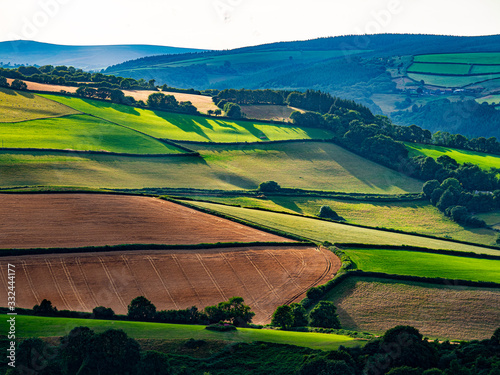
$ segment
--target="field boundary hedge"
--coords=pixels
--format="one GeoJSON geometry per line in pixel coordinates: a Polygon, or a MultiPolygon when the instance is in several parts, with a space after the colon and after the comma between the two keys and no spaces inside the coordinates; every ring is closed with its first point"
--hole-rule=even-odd
{"type": "Polygon", "coordinates": [[[46,152],[74,154],[85,154],[112,155],[116,156],[137,157],[177,157],[194,156],[198,157],[201,155],[197,152],[186,153],[158,154],[143,154],[121,153],[106,151],[81,150],[63,149],[39,148],[22,148],[0,147],[0,151],[37,151],[46,152]]]}
{"type": "Polygon", "coordinates": [[[68,248],[45,248],[13,249],[0,249],[0,257],[14,256],[31,255],[85,253],[115,252],[126,251],[152,251],[175,250],[206,250],[220,248],[264,247],[274,246],[281,247],[305,247],[318,246],[314,243],[310,242],[279,242],[275,241],[265,242],[256,242],[228,242],[206,243],[179,245],[153,244],[129,244],[113,245],[91,246],[68,248]]]}
{"type": "MultiPolygon", "coordinates": [[[[219,142],[209,141],[205,142],[201,141],[179,140],[174,140],[166,139],[174,142],[190,144],[203,145],[255,145],[270,144],[287,143],[310,142],[327,142],[331,139],[313,139],[307,138],[305,139],[292,139],[268,141],[253,141],[231,142],[219,142]]],[[[294,126],[301,129],[305,128],[308,129],[307,127],[294,126]]]]}
{"type": "Polygon", "coordinates": [[[478,253],[462,251],[441,249],[431,249],[422,247],[406,245],[379,245],[373,244],[351,243],[334,243],[335,246],[341,249],[345,249],[347,250],[351,249],[382,250],[393,250],[412,251],[417,252],[432,253],[444,255],[457,256],[471,258],[485,259],[496,260],[500,260],[500,248],[499,251],[499,255],[495,255],[478,253]]]}
{"type": "MultiPolygon", "coordinates": [[[[336,223],[336,224],[349,226],[394,233],[432,239],[454,243],[469,245],[477,247],[489,249],[496,250],[500,251],[500,247],[494,247],[486,245],[453,239],[412,232],[407,232],[395,229],[386,228],[378,227],[372,227],[360,224],[348,223],[319,217],[303,215],[303,214],[278,211],[274,211],[266,208],[254,207],[245,207],[245,209],[252,210],[256,210],[260,211],[271,212],[293,216],[300,217],[329,222],[336,223]]],[[[240,206],[221,203],[207,202],[205,203],[210,203],[223,205],[235,207],[242,207],[240,206]]],[[[196,201],[197,200],[186,198],[182,198],[182,200],[196,201]]]]}

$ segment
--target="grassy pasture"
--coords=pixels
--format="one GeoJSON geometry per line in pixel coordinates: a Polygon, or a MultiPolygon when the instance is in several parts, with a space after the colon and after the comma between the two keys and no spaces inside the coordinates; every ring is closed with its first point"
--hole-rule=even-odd
{"type": "Polygon", "coordinates": [[[484,169],[495,168],[500,168],[500,157],[495,155],[472,151],[455,149],[447,147],[410,143],[406,142],[405,145],[409,151],[411,157],[421,155],[430,156],[434,158],[437,158],[442,155],[446,155],[454,159],[461,164],[468,162],[475,164],[484,169]]]}
{"type": "Polygon", "coordinates": [[[466,257],[412,251],[373,249],[347,249],[345,251],[356,264],[358,269],[365,271],[377,272],[424,277],[439,277],[451,279],[456,279],[476,281],[488,281],[500,283],[500,260],[470,258],[466,257]]]}
{"type": "MultiPolygon", "coordinates": [[[[16,332],[18,337],[50,337],[67,335],[74,328],[80,326],[86,326],[99,333],[109,329],[122,329],[132,338],[164,339],[173,340],[193,338],[199,340],[219,340],[229,342],[247,342],[260,341],[301,346],[315,349],[334,350],[341,345],[348,346],[360,345],[360,342],[346,336],[331,334],[292,332],[273,330],[264,330],[240,328],[236,331],[228,332],[218,332],[206,330],[205,326],[195,325],[184,325],[137,322],[79,319],[26,316],[19,315],[16,320],[16,332]]],[[[2,319],[2,328],[7,329],[7,315],[0,315],[2,319]]]]}
{"type": "Polygon", "coordinates": [[[463,244],[405,234],[383,231],[375,229],[363,228],[332,222],[324,221],[311,218],[299,217],[281,213],[269,212],[238,207],[227,206],[203,202],[190,202],[199,207],[206,208],[248,221],[308,238],[317,241],[344,242],[387,245],[406,245],[424,247],[432,249],[442,249],[499,255],[500,250],[484,248],[463,244]]]}
{"type": "Polygon", "coordinates": [[[500,320],[500,312],[498,305],[500,298],[500,289],[468,287],[409,282],[403,282],[394,280],[362,277],[351,277],[346,280],[329,292],[324,298],[335,302],[342,326],[347,329],[372,332],[380,334],[397,325],[408,325],[416,327],[424,335],[431,338],[469,340],[490,338],[497,327],[500,320]]]}
{"type": "Polygon", "coordinates": [[[414,56],[414,62],[431,62],[442,63],[451,62],[455,63],[476,64],[500,64],[500,52],[483,52],[479,53],[458,53],[436,54],[420,55],[414,56]]]}
{"type": "Polygon", "coordinates": [[[86,115],[72,115],[65,117],[60,117],[2,124],[0,128],[0,136],[3,147],[16,148],[39,148],[105,151],[121,153],[164,154],[182,152],[178,148],[164,144],[157,140],[129,129],[86,115]]]}
{"type": "Polygon", "coordinates": [[[62,103],[85,113],[91,114],[145,133],[157,138],[166,138],[180,141],[184,140],[202,142],[247,142],[270,141],[294,139],[327,139],[333,137],[330,132],[320,129],[304,129],[287,125],[271,125],[263,123],[211,118],[135,108],[128,106],[93,100],[44,94],[43,96],[57,102],[62,103]]]}
{"type": "Polygon", "coordinates": [[[262,208],[277,211],[297,213],[314,216],[318,214],[321,205],[328,205],[349,223],[400,230],[442,237],[446,236],[454,239],[490,245],[496,241],[497,233],[489,229],[465,228],[446,217],[436,208],[427,202],[423,201],[405,202],[370,202],[338,200],[327,198],[303,197],[270,196],[266,199],[246,197],[200,197],[192,197],[217,203],[224,203],[253,208],[262,208]]]}
{"type": "Polygon", "coordinates": [[[496,95],[488,95],[488,96],[476,99],[477,102],[479,103],[483,103],[485,102],[489,104],[500,104],[500,94],[496,95]]]}
{"type": "Polygon", "coordinates": [[[442,74],[467,75],[470,69],[470,65],[464,64],[442,64],[422,63],[416,62],[411,65],[407,70],[407,72],[416,73],[420,73],[427,74],[425,73],[442,74]]]}
{"type": "Polygon", "coordinates": [[[289,117],[292,112],[296,111],[305,112],[302,110],[284,105],[242,105],[241,108],[248,118],[252,118],[264,120],[290,121],[289,117]]]}
{"type": "Polygon", "coordinates": [[[38,96],[27,92],[14,91],[9,89],[0,87],[0,123],[9,122],[23,121],[50,117],[54,117],[79,113],[78,111],[50,100],[38,96]]]}
{"type": "Polygon", "coordinates": [[[445,76],[424,74],[412,73],[406,74],[412,79],[419,82],[422,80],[428,85],[443,87],[459,88],[465,86],[470,85],[484,81],[500,78],[500,74],[490,74],[475,76],[445,76]]]}
{"type": "Polygon", "coordinates": [[[139,158],[101,155],[84,155],[72,156],[49,153],[4,151],[0,153],[0,167],[2,171],[2,187],[30,185],[102,187],[117,188],[172,187],[180,188],[185,187],[208,189],[255,189],[261,182],[273,179],[285,187],[290,187],[370,193],[394,193],[419,192],[423,182],[412,179],[353,154],[335,145],[328,143],[289,143],[287,144],[273,144],[229,146],[212,146],[196,147],[203,157],[161,158],[139,158]]]}
{"type": "Polygon", "coordinates": [[[472,69],[470,73],[471,74],[483,74],[496,73],[500,73],[500,64],[498,65],[473,65],[472,69]]]}
{"type": "Polygon", "coordinates": [[[488,225],[495,229],[500,230],[500,211],[491,211],[493,212],[481,213],[474,216],[476,216],[481,219],[485,221],[487,225],[488,225]]]}

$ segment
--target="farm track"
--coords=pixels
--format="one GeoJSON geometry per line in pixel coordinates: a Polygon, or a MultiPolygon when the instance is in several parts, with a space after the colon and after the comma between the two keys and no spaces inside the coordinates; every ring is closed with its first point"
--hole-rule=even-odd
{"type": "MultiPolygon", "coordinates": [[[[158,310],[181,309],[196,306],[201,309],[209,305],[214,305],[233,296],[242,296],[256,314],[253,322],[261,324],[268,323],[276,307],[285,303],[298,302],[310,287],[324,283],[331,279],[332,273],[340,268],[340,260],[331,252],[310,247],[258,247],[199,250],[149,250],[100,253],[97,257],[94,253],[41,255],[4,257],[0,258],[0,267],[5,267],[9,262],[24,270],[16,274],[16,284],[19,288],[18,307],[31,308],[45,298],[58,308],[80,311],[90,311],[97,306],[111,307],[117,314],[126,314],[128,303],[137,296],[144,295],[154,303],[158,310]]],[[[0,283],[0,300],[7,301],[7,283],[0,283]]]]}

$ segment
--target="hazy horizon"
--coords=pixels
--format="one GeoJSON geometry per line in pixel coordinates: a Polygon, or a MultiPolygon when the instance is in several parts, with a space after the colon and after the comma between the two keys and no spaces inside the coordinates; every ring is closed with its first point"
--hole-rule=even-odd
{"type": "Polygon", "coordinates": [[[0,4],[0,41],[31,40],[45,43],[82,46],[105,45],[127,45],[134,44],[206,49],[230,49],[276,42],[302,40],[349,35],[382,34],[425,34],[467,36],[494,35],[500,34],[500,25],[497,21],[500,14],[500,2],[493,0],[479,0],[473,3],[467,0],[314,0],[307,2],[295,0],[275,0],[271,2],[264,0],[185,0],[181,2],[168,0],[145,0],[140,3],[132,0],[88,0],[84,2],[80,0],[2,0],[0,4]]]}

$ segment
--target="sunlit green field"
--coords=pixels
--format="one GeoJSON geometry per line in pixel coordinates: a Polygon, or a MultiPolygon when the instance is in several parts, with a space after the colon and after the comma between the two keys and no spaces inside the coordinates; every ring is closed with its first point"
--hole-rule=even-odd
{"type": "Polygon", "coordinates": [[[97,116],[107,120],[142,132],[157,138],[163,138],[180,141],[215,142],[251,142],[299,139],[331,139],[333,134],[326,130],[310,128],[304,129],[288,125],[272,125],[255,122],[211,118],[143,109],[101,101],[61,96],[57,95],[43,94],[44,97],[66,105],[79,111],[97,116]]]}
{"type": "Polygon", "coordinates": [[[500,250],[485,248],[435,239],[359,227],[309,218],[279,213],[201,202],[189,202],[196,206],[209,209],[267,227],[280,230],[301,236],[316,241],[328,241],[332,242],[392,245],[404,245],[424,247],[432,249],[444,249],[489,254],[500,255],[500,250]]]}
{"type": "Polygon", "coordinates": [[[0,124],[0,136],[2,147],[15,148],[69,149],[74,150],[106,151],[119,153],[146,154],[157,154],[178,153],[183,152],[174,146],[166,145],[153,138],[129,129],[94,117],[83,115],[72,115],[70,116],[0,124]]]}
{"type": "Polygon", "coordinates": [[[408,177],[375,163],[371,162],[330,143],[290,143],[288,144],[273,144],[230,146],[213,146],[195,147],[202,157],[155,158],[139,157],[141,158],[100,155],[84,155],[72,156],[33,152],[16,152],[8,151],[0,152],[0,167],[2,171],[1,186],[42,185],[124,188],[165,187],[233,190],[238,189],[256,189],[260,183],[272,179],[276,180],[281,186],[308,189],[346,191],[364,193],[396,194],[421,191],[422,182],[408,177]]]}
{"type": "Polygon", "coordinates": [[[374,227],[387,228],[448,238],[490,245],[496,241],[497,233],[490,229],[480,228],[465,228],[445,216],[435,207],[426,201],[398,202],[371,202],[340,200],[326,198],[304,197],[269,196],[265,199],[246,197],[235,197],[193,196],[193,198],[247,207],[262,208],[276,211],[297,213],[314,216],[318,215],[321,206],[328,205],[349,223],[364,225],[374,227]]]}
{"type": "MultiPolygon", "coordinates": [[[[66,336],[74,327],[85,326],[99,333],[109,329],[121,329],[133,338],[161,339],[170,340],[194,338],[200,340],[221,340],[231,342],[247,342],[260,341],[309,347],[315,349],[332,350],[337,348],[341,345],[348,346],[360,345],[362,343],[346,336],[331,334],[295,332],[241,328],[236,331],[226,332],[218,332],[206,330],[205,326],[195,325],[185,325],[103,320],[59,318],[26,316],[18,315],[16,319],[16,335],[23,338],[34,337],[43,337],[66,336]]],[[[7,326],[7,315],[0,315],[1,321],[0,327],[6,332],[7,326]]]]}
{"type": "Polygon", "coordinates": [[[416,62],[411,65],[407,70],[409,72],[416,73],[420,73],[427,74],[425,73],[442,74],[467,75],[470,69],[470,66],[465,64],[442,64],[422,63],[416,62]]]}
{"type": "Polygon", "coordinates": [[[418,55],[414,56],[414,62],[450,62],[457,63],[480,64],[500,64],[500,52],[481,52],[479,53],[454,53],[438,54],[418,55]]]}
{"type": "Polygon", "coordinates": [[[5,88],[0,87],[0,123],[9,122],[23,121],[42,118],[53,117],[80,113],[78,111],[63,105],[28,92],[15,91],[5,88]]]}
{"type": "Polygon", "coordinates": [[[421,155],[430,156],[434,158],[437,158],[442,155],[446,155],[454,159],[461,164],[467,162],[475,164],[484,169],[495,168],[500,168],[500,156],[471,151],[455,149],[447,147],[427,145],[406,142],[405,145],[409,151],[411,156],[416,156],[421,155]]]}
{"type": "Polygon", "coordinates": [[[359,270],[394,274],[436,278],[435,277],[476,281],[487,281],[500,283],[500,260],[481,259],[458,256],[446,255],[412,251],[373,249],[347,249],[345,251],[357,266],[359,270]]]}
{"type": "Polygon", "coordinates": [[[500,78],[500,74],[490,74],[475,76],[454,76],[434,75],[414,73],[407,73],[408,77],[418,82],[423,80],[425,84],[436,86],[445,87],[457,88],[488,80],[491,80],[496,78],[500,78]]]}

